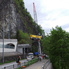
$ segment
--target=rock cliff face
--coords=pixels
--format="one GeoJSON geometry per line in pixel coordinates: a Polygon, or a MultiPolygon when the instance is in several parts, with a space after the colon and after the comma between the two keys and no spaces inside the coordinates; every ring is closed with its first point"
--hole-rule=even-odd
{"type": "Polygon", "coordinates": [[[13,36],[16,32],[16,18],[15,14],[16,16],[15,10],[16,12],[16,9],[14,5],[14,3],[13,3],[9,0],[1,0],[0,3],[0,27],[1,25],[0,30],[0,37],[2,37],[2,33],[3,29],[2,31],[4,25],[4,30],[6,38],[8,35],[8,31],[10,33],[11,30],[11,33],[14,33],[13,36]]]}
{"type": "MultiPolygon", "coordinates": [[[[13,0],[0,0],[0,38],[2,38],[3,30],[3,26],[4,28],[4,30],[5,38],[9,38],[10,37],[11,38],[16,35],[17,30],[23,30],[23,32],[32,33],[33,34],[37,33],[37,29],[36,31],[35,28],[33,24],[28,20],[30,20],[27,15],[23,17],[23,15],[22,17],[18,10],[18,6],[17,6],[15,1],[13,0]]],[[[25,15],[25,14],[24,13],[24,15],[25,15]]]]}

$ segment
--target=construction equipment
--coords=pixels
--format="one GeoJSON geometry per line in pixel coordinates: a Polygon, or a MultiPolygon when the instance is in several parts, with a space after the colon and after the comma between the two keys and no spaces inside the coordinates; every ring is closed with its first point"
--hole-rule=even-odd
{"type": "Polygon", "coordinates": [[[41,54],[41,45],[40,40],[42,37],[43,36],[34,35],[30,35],[31,39],[33,40],[37,40],[38,42],[39,49],[38,50],[39,54],[41,54]]]}
{"type": "Polygon", "coordinates": [[[37,24],[37,15],[35,5],[33,2],[33,10],[34,16],[34,20],[37,24]]]}

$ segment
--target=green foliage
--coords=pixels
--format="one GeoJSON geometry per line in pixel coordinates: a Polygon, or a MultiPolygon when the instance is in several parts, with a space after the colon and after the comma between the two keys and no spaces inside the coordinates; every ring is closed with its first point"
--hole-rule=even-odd
{"type": "Polygon", "coordinates": [[[42,49],[44,53],[49,54],[49,50],[50,42],[50,36],[46,35],[48,36],[46,36],[41,40],[42,42],[43,49],[42,49]]]}
{"type": "Polygon", "coordinates": [[[24,44],[28,43],[31,44],[30,35],[29,37],[28,33],[25,33],[21,30],[20,29],[17,33],[17,38],[20,44],[24,44]]]}
{"type": "Polygon", "coordinates": [[[54,69],[68,69],[69,67],[69,58],[68,60],[69,56],[69,33],[68,33],[61,29],[63,28],[60,27],[56,27],[54,30],[53,28],[51,32],[49,36],[48,34],[42,41],[43,45],[41,45],[45,48],[43,48],[44,52],[48,54],[50,59],[51,59],[51,60],[53,64],[54,69]]]}
{"type": "Polygon", "coordinates": [[[44,30],[41,29],[43,28],[39,25],[37,25],[38,33],[41,35],[45,35],[44,30]]]}
{"type": "Polygon", "coordinates": [[[40,33],[40,35],[45,34],[44,31],[43,29],[42,31],[42,28],[34,22],[34,21],[30,14],[27,10],[27,8],[26,10],[24,4],[23,0],[15,0],[17,7],[17,9],[20,14],[21,15],[24,22],[24,24],[28,31],[29,32],[33,34],[34,34],[35,31],[35,35],[36,34],[40,33]],[[32,31],[31,29],[32,27],[32,31]],[[30,24],[29,25],[29,23],[30,23],[30,24]],[[36,26],[37,26],[37,27],[36,28],[36,26]],[[33,32],[33,30],[34,30],[34,31],[33,32]]]}
{"type": "Polygon", "coordinates": [[[38,52],[38,46],[34,45],[32,47],[32,51],[33,53],[38,52]]]}

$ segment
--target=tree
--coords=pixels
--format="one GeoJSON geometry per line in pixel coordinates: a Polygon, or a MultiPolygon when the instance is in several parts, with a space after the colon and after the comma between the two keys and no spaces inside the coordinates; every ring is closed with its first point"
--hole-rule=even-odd
{"type": "Polygon", "coordinates": [[[18,40],[20,44],[29,44],[27,43],[31,44],[31,40],[29,34],[27,33],[25,33],[21,30],[20,29],[17,33],[17,37],[16,37],[18,40]]]}
{"type": "Polygon", "coordinates": [[[69,58],[68,60],[69,56],[69,33],[68,33],[63,30],[62,29],[62,28],[57,26],[54,30],[54,27],[51,31],[50,35],[46,36],[45,39],[43,39],[42,43],[43,41],[43,45],[45,52],[47,52],[49,56],[51,61],[52,61],[54,69],[68,69],[69,68],[68,63],[69,65],[69,58]]]}
{"type": "Polygon", "coordinates": [[[47,54],[49,54],[49,50],[50,42],[50,36],[48,35],[46,36],[41,40],[42,42],[42,47],[43,45],[42,51],[47,54]]]}

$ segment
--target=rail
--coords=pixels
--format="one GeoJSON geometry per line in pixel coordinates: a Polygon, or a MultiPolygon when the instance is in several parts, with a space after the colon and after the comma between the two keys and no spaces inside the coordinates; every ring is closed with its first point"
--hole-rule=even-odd
{"type": "MultiPolygon", "coordinates": [[[[38,61],[38,58],[28,61],[22,62],[21,61],[20,68],[23,68],[24,65],[26,67],[38,61]]],[[[0,69],[17,69],[18,68],[18,64],[16,63],[14,64],[8,65],[1,68],[0,69]]]]}
{"type": "Polygon", "coordinates": [[[49,69],[47,68],[52,69],[53,69],[52,66],[52,64],[49,59],[44,63],[44,66],[43,64],[42,69],[49,69]]]}

